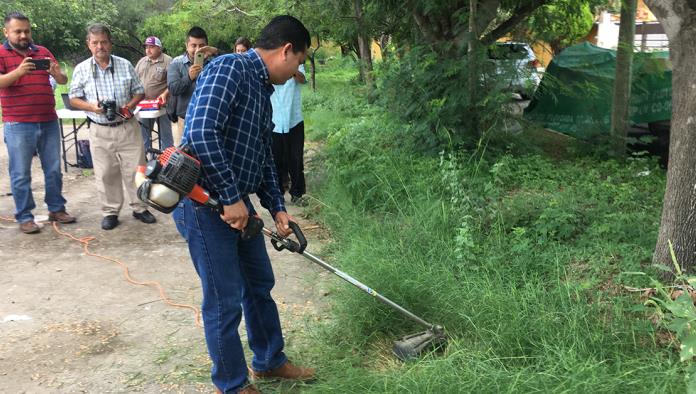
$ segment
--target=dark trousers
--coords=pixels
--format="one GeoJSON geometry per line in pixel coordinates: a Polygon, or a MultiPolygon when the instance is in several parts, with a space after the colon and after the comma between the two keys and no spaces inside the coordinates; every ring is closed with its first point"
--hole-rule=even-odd
{"type": "Polygon", "coordinates": [[[280,183],[281,190],[285,193],[288,183],[290,186],[289,191],[291,196],[300,197],[306,193],[303,159],[304,137],[304,122],[300,122],[286,133],[273,133],[273,144],[272,148],[273,152],[274,160],[280,183]]]}

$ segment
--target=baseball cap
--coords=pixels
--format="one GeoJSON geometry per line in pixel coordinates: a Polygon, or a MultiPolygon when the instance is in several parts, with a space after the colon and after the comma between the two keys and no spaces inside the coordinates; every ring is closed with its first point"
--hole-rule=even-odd
{"type": "Polygon", "coordinates": [[[162,44],[160,39],[155,36],[150,36],[145,39],[143,46],[149,46],[147,45],[156,46],[162,48],[162,44]]]}

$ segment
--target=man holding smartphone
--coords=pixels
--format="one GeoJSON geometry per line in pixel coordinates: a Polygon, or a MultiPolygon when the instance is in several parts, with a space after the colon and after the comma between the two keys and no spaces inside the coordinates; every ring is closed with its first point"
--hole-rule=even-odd
{"type": "Polygon", "coordinates": [[[208,46],[208,39],[206,31],[198,26],[194,26],[188,31],[186,39],[186,52],[172,60],[167,70],[167,85],[170,95],[170,102],[168,111],[172,113],[179,119],[177,130],[174,134],[174,145],[179,145],[183,131],[184,120],[189,102],[192,94],[196,86],[196,81],[203,68],[205,61],[218,52],[216,48],[208,46]]]}
{"type": "Polygon", "coordinates": [[[12,194],[15,202],[15,217],[22,232],[29,234],[40,232],[40,228],[34,221],[34,217],[31,211],[36,207],[31,190],[31,164],[34,153],[38,152],[44,174],[45,186],[45,201],[49,211],[49,220],[61,223],[71,223],[77,220],[65,211],[66,201],[62,194],[62,175],[60,167],[60,132],[53,91],[49,79],[49,75],[59,84],[67,84],[67,77],[49,50],[32,42],[30,19],[18,12],[12,12],[5,16],[3,31],[6,39],[0,49],[0,104],[2,108],[4,127],[4,137],[8,151],[12,194]]]}

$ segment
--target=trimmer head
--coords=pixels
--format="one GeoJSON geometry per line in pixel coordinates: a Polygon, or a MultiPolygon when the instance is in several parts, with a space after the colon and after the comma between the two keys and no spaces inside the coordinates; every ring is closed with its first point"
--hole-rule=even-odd
{"type": "Polygon", "coordinates": [[[444,328],[441,326],[434,326],[426,331],[406,336],[400,340],[395,342],[393,348],[393,352],[397,358],[403,361],[418,358],[425,352],[443,348],[446,344],[446,338],[444,332],[444,328]]]}

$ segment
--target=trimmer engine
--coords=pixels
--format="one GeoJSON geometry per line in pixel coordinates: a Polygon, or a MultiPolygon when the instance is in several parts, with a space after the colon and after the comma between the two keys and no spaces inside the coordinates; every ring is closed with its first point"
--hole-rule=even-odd
{"type": "Polygon", "coordinates": [[[148,162],[145,171],[145,176],[176,191],[181,194],[186,195],[192,191],[200,174],[200,162],[183,150],[175,147],[169,147],[159,154],[159,157],[148,162]]]}
{"type": "Polygon", "coordinates": [[[150,151],[153,155],[153,159],[149,161],[146,166],[139,166],[136,175],[136,186],[138,186],[138,197],[150,206],[164,213],[169,213],[173,211],[181,199],[186,196],[197,202],[217,209],[221,208],[218,202],[210,197],[209,193],[196,184],[201,172],[200,162],[192,156],[186,147],[169,147],[162,151],[151,149],[150,151]]]}

